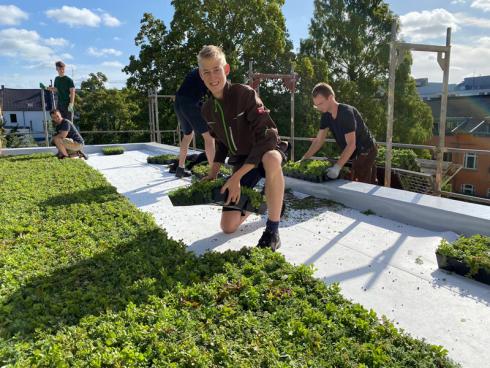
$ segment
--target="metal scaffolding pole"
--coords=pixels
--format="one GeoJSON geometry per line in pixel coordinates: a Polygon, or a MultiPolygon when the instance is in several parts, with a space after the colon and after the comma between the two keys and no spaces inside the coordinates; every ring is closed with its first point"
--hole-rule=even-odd
{"type": "MultiPolygon", "coordinates": [[[[291,85],[293,86],[291,92],[291,126],[290,130],[291,140],[290,142],[291,146],[291,160],[294,161],[295,159],[295,106],[295,82],[291,85]]],[[[294,65],[292,65],[291,70],[291,75],[294,76],[294,65]]]]}
{"type": "Polygon", "coordinates": [[[155,87],[154,94],[154,106],[155,122],[156,130],[157,142],[160,143],[161,143],[161,134],[159,124],[159,116],[158,103],[157,90],[155,87]]]}
{"type": "Polygon", "coordinates": [[[448,91],[449,71],[451,40],[451,28],[448,28],[446,38],[446,51],[438,51],[437,60],[443,72],[443,86],[441,98],[441,104],[439,128],[439,143],[437,151],[437,165],[435,182],[437,194],[440,195],[442,183],[443,157],[445,150],[445,135],[446,123],[447,105],[448,91]],[[443,58],[443,53],[445,54],[443,58]]]}
{"type": "Polygon", "coordinates": [[[391,173],[392,151],[393,124],[394,108],[394,102],[395,82],[397,62],[396,35],[397,24],[394,21],[392,25],[389,60],[389,77],[388,96],[387,119],[386,145],[385,168],[384,184],[387,188],[391,186],[391,173]]]}
{"type": "Polygon", "coordinates": [[[153,115],[152,99],[150,90],[148,90],[148,112],[149,122],[150,136],[150,140],[151,142],[155,142],[154,132],[153,115]]]}
{"type": "Polygon", "coordinates": [[[444,46],[416,44],[399,42],[396,41],[396,21],[392,26],[392,40],[390,44],[389,75],[388,101],[387,116],[386,160],[385,165],[385,178],[384,182],[385,186],[390,186],[391,182],[392,139],[393,131],[394,100],[395,80],[395,75],[397,66],[400,62],[405,50],[432,52],[438,52],[437,62],[443,71],[443,87],[441,95],[441,109],[439,127],[439,143],[436,152],[437,165],[435,183],[435,188],[436,194],[440,195],[441,192],[443,164],[443,155],[446,150],[445,145],[445,136],[446,120],[448,91],[451,33],[451,28],[447,28],[446,45],[444,46]]]}
{"type": "Polygon", "coordinates": [[[47,119],[46,108],[45,102],[44,89],[41,89],[41,100],[43,112],[44,122],[43,126],[44,128],[45,142],[45,146],[48,147],[49,147],[48,125],[47,119]]]}

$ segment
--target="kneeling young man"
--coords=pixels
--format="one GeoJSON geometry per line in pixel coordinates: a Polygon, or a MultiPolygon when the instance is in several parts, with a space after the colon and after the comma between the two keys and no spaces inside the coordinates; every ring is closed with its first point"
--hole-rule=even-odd
{"type": "Polygon", "coordinates": [[[57,157],[61,159],[74,156],[86,159],[88,158],[83,152],[84,141],[80,134],[72,122],[67,119],[63,118],[59,110],[57,108],[50,111],[51,118],[55,126],[56,134],[52,138],[52,143],[57,147],[58,151],[57,157]]]}
{"type": "Polygon", "coordinates": [[[201,77],[212,96],[202,107],[202,114],[209,127],[211,135],[215,138],[216,152],[207,179],[215,179],[226,157],[229,156],[229,164],[233,165],[233,174],[222,188],[222,192],[228,190],[229,194],[222,213],[221,222],[221,228],[226,233],[234,233],[250,213],[245,213],[226,206],[228,203],[239,201],[241,185],[253,188],[263,176],[266,180],[265,189],[268,212],[268,218],[265,231],[256,246],[275,250],[280,247],[280,240],[278,230],[284,194],[284,179],[281,165],[286,156],[278,148],[280,141],[276,125],[272,120],[262,102],[253,89],[246,85],[229,83],[226,78],[230,70],[223,52],[219,47],[210,45],[203,47],[198,56],[199,70],[201,77]]]}
{"type": "Polygon", "coordinates": [[[377,149],[375,140],[364,121],[359,112],[355,107],[345,104],[336,101],[335,94],[331,86],[325,83],[318,83],[312,91],[312,95],[314,106],[322,113],[319,130],[310,147],[301,159],[307,159],[314,155],[323,145],[328,131],[331,131],[338,145],[342,151],[340,157],[334,166],[328,169],[327,175],[330,179],[334,179],[338,178],[341,168],[346,164],[349,159],[352,159],[351,180],[356,181],[373,184],[377,184],[376,171],[376,162],[377,149]]]}

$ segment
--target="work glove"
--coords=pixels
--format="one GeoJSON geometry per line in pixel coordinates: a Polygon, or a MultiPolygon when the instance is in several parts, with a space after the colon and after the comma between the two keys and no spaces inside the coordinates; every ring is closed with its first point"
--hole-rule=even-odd
{"type": "Polygon", "coordinates": [[[327,173],[327,177],[330,179],[337,179],[339,175],[341,168],[338,164],[335,164],[335,165],[329,168],[328,167],[327,173]]]}
{"type": "Polygon", "coordinates": [[[41,82],[40,81],[39,86],[40,88],[44,90],[45,88],[46,90],[46,86],[41,82]]]}
{"type": "Polygon", "coordinates": [[[74,108],[73,103],[69,103],[68,107],[68,111],[71,113],[75,112],[74,111],[74,108]]]}

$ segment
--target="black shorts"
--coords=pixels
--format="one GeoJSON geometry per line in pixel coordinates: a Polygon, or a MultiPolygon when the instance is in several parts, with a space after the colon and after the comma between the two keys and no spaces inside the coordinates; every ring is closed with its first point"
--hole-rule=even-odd
{"type": "MultiPolygon", "coordinates": [[[[240,179],[240,185],[248,188],[253,189],[261,179],[266,177],[265,169],[264,168],[262,162],[260,162],[259,165],[251,170],[240,179]]],[[[241,158],[233,158],[229,163],[233,165],[233,174],[243,166],[244,162],[245,164],[246,157],[241,158]]],[[[235,207],[223,206],[223,212],[234,211],[240,211],[235,207]]],[[[281,154],[282,160],[283,165],[287,160],[286,154],[280,149],[275,149],[281,154]]],[[[242,210],[242,216],[246,214],[242,210]]]]}
{"type": "Polygon", "coordinates": [[[182,96],[177,96],[174,105],[174,110],[176,114],[178,120],[180,124],[180,128],[184,135],[189,135],[194,131],[200,134],[207,133],[209,129],[206,122],[203,118],[201,114],[201,108],[199,103],[192,99],[187,98],[182,96]]]}

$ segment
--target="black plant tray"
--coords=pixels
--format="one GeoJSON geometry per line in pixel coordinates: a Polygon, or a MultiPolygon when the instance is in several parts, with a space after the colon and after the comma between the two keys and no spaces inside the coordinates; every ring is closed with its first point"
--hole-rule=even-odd
{"type": "MultiPolygon", "coordinates": [[[[439,268],[456,273],[463,276],[467,276],[470,272],[470,266],[466,263],[460,260],[453,257],[442,254],[436,253],[437,262],[439,268]]],[[[470,276],[473,279],[486,284],[490,285],[490,271],[484,268],[479,267],[478,272],[470,276]]]]}
{"type": "MultiPolygon", "coordinates": [[[[221,188],[214,188],[209,196],[202,193],[195,193],[190,197],[178,195],[169,195],[169,198],[173,206],[186,206],[210,204],[224,205],[228,195],[228,190],[224,194],[220,193],[221,188]]],[[[242,194],[238,203],[231,203],[226,207],[231,207],[241,211],[254,212],[260,214],[264,214],[266,211],[266,204],[262,203],[258,208],[254,208],[250,202],[248,195],[242,194]]]]}
{"type": "Polygon", "coordinates": [[[169,198],[173,205],[174,206],[185,206],[200,205],[209,204],[213,202],[212,198],[208,196],[206,196],[202,193],[194,193],[191,197],[180,195],[169,195],[169,198]]]}
{"type": "MultiPolygon", "coordinates": [[[[238,202],[237,203],[231,202],[226,207],[231,207],[241,211],[254,212],[260,214],[264,214],[266,211],[266,204],[262,203],[258,208],[253,207],[249,199],[248,195],[242,193],[238,202]]],[[[216,188],[212,190],[212,196],[213,202],[219,205],[224,205],[227,199],[228,195],[228,190],[221,194],[221,188],[216,188]]]]}

